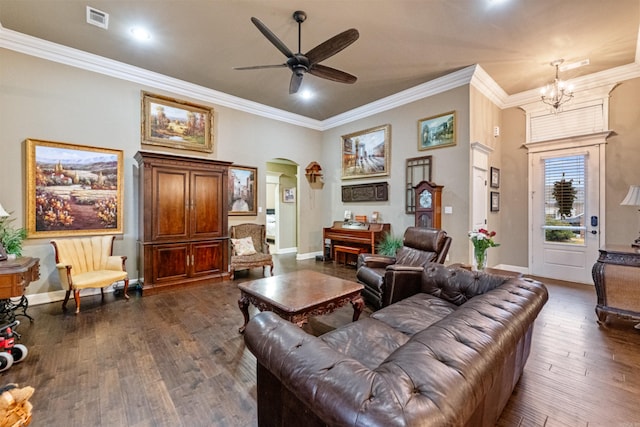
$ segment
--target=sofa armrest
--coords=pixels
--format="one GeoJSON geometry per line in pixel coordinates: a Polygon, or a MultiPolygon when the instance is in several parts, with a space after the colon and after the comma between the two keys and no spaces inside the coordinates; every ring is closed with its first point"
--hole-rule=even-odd
{"type": "Polygon", "coordinates": [[[56,267],[62,287],[62,289],[67,290],[71,289],[71,282],[72,284],[71,274],[72,266],[67,264],[61,263],[57,263],[56,267]]]}
{"type": "Polygon", "coordinates": [[[266,311],[258,314],[248,323],[244,332],[244,339],[247,347],[255,356],[258,362],[320,418],[329,425],[358,425],[359,410],[370,401],[372,391],[380,385],[376,374],[356,360],[346,357],[332,348],[319,338],[308,334],[299,327],[278,317],[275,313],[266,311]],[[346,387],[345,379],[349,379],[346,387]]]}
{"type": "Polygon", "coordinates": [[[357,262],[357,269],[363,266],[371,268],[384,268],[389,265],[396,264],[396,257],[366,253],[362,253],[358,255],[357,262]]]}
{"type": "Polygon", "coordinates": [[[385,289],[383,295],[382,307],[384,307],[413,295],[421,292],[421,285],[422,275],[424,268],[420,266],[410,266],[394,264],[386,267],[385,278],[385,289]]]}

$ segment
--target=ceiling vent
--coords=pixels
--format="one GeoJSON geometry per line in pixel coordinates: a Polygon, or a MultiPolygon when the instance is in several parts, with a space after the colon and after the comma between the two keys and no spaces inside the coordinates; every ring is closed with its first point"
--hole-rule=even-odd
{"type": "Polygon", "coordinates": [[[86,6],[86,19],[87,23],[100,27],[104,29],[108,29],[109,15],[105,12],[99,10],[89,6],[86,6]]]}

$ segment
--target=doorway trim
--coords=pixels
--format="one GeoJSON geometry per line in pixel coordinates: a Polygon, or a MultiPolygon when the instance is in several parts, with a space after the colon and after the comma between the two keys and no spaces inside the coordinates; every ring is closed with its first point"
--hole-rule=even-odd
{"type": "Polygon", "coordinates": [[[600,225],[598,236],[598,243],[601,248],[606,240],[606,220],[606,169],[605,150],[607,139],[613,132],[611,131],[603,131],[590,134],[537,142],[525,143],[524,146],[528,151],[528,192],[529,196],[528,217],[529,223],[528,232],[529,250],[528,261],[530,274],[533,261],[534,249],[533,227],[534,217],[536,208],[533,204],[533,197],[535,189],[533,164],[532,159],[533,155],[540,153],[549,153],[562,151],[571,149],[575,150],[580,148],[597,146],[599,161],[598,167],[599,171],[598,192],[598,213],[600,225]]]}

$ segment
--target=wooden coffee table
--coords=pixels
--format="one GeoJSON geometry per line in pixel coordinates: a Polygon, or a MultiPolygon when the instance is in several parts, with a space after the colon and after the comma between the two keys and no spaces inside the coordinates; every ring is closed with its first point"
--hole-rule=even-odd
{"type": "Polygon", "coordinates": [[[301,326],[306,323],[309,317],[331,313],[336,309],[350,303],[354,307],[353,322],[358,319],[364,307],[364,301],[361,295],[362,285],[356,282],[345,280],[306,269],[294,272],[260,279],[237,285],[241,292],[241,296],[237,303],[244,317],[244,325],[238,330],[242,334],[249,320],[248,308],[250,303],[262,311],[272,311],[284,319],[301,326]]]}

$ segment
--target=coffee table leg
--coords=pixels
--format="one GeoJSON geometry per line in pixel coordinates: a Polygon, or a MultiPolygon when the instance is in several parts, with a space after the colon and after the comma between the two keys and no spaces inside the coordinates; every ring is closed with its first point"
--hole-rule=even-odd
{"type": "Polygon", "coordinates": [[[239,328],[239,332],[240,334],[244,333],[246,326],[249,321],[249,313],[248,309],[249,305],[249,300],[243,293],[238,301],[238,305],[244,317],[244,322],[243,326],[239,328]]]}
{"type": "Polygon", "coordinates": [[[352,300],[351,303],[354,309],[354,312],[352,320],[357,321],[364,308],[365,304],[364,300],[363,300],[362,296],[358,296],[358,297],[352,300]]]}

